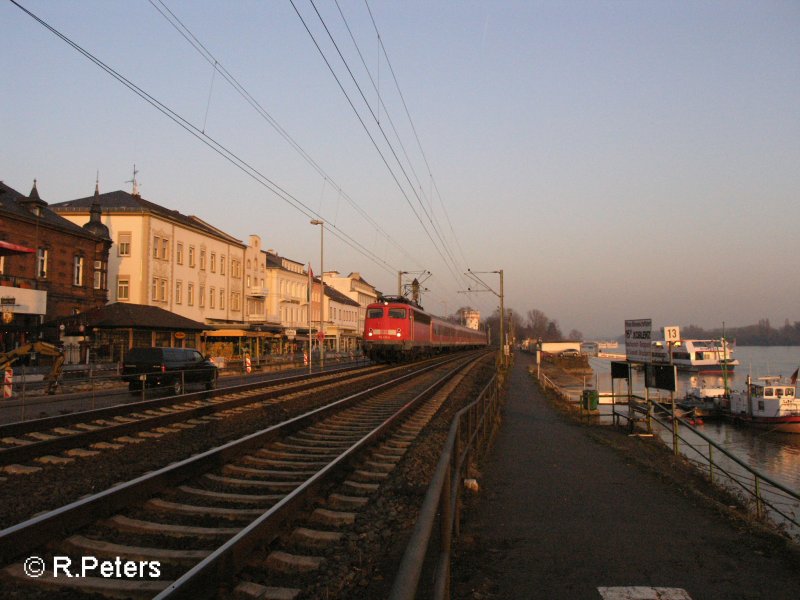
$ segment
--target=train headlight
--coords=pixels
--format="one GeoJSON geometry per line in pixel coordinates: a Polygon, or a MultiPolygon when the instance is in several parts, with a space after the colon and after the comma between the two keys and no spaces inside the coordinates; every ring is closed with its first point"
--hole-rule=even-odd
{"type": "Polygon", "coordinates": [[[369,328],[368,333],[368,337],[374,336],[373,335],[373,329],[371,328],[369,328]]]}
{"type": "Polygon", "coordinates": [[[396,331],[396,335],[398,338],[402,336],[401,330],[399,327],[396,331]]]}

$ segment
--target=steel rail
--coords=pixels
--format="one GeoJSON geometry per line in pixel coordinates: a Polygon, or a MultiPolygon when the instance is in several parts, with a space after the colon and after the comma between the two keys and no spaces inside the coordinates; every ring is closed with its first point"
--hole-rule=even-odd
{"type": "MultiPolygon", "coordinates": [[[[182,408],[173,412],[134,418],[130,422],[99,426],[98,429],[63,435],[49,440],[41,440],[24,445],[4,448],[0,449],[0,465],[27,461],[36,457],[90,444],[148,429],[220,412],[241,406],[269,400],[288,393],[302,392],[320,385],[318,380],[312,379],[299,385],[266,390],[256,395],[231,399],[218,402],[210,401],[200,406],[182,408]]],[[[207,400],[206,392],[197,392],[178,397],[172,396],[168,402],[162,402],[159,407],[173,407],[198,400],[207,400]]],[[[258,389],[257,383],[227,389],[216,397],[258,389]]],[[[134,405],[124,405],[130,408],[120,415],[130,415],[146,410],[153,410],[152,407],[129,410],[134,405]]],[[[94,421],[102,417],[94,417],[94,421]]],[[[85,422],[85,418],[77,422],[85,422]]],[[[42,431],[35,429],[31,431],[42,431]]]]}
{"type": "Polygon", "coordinates": [[[327,415],[357,402],[362,399],[437,368],[440,364],[434,364],[400,376],[284,421],[162,468],[61,507],[36,516],[0,531],[0,562],[7,563],[35,548],[69,533],[134,503],[141,501],[167,487],[175,485],[226,463],[244,453],[261,446],[283,433],[290,433],[327,415]]]}
{"type": "Polygon", "coordinates": [[[320,373],[295,375],[281,378],[264,380],[226,387],[189,393],[178,396],[169,396],[160,398],[130,402],[107,407],[75,412],[67,414],[0,425],[0,437],[23,435],[27,433],[61,427],[90,420],[102,419],[125,415],[133,412],[160,408],[178,403],[193,401],[197,399],[211,399],[233,393],[240,393],[263,387],[267,387],[290,384],[327,375],[337,375],[362,368],[363,366],[345,367],[320,373]]]}
{"type": "Polygon", "coordinates": [[[232,577],[245,566],[253,549],[259,544],[268,543],[276,537],[284,523],[299,509],[306,504],[309,496],[362,449],[381,437],[411,410],[434,394],[461,369],[475,360],[471,358],[457,368],[446,373],[413,398],[404,404],[390,417],[360,439],[328,464],[234,536],[155,597],[156,600],[206,597],[215,594],[220,582],[232,577]]]}

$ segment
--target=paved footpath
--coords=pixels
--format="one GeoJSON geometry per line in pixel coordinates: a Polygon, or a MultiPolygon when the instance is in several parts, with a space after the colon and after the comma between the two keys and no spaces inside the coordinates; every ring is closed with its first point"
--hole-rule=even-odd
{"type": "Polygon", "coordinates": [[[502,426],[482,471],[481,493],[462,530],[463,549],[458,564],[472,566],[466,575],[457,566],[453,598],[552,599],[726,599],[800,599],[800,566],[772,546],[745,532],[707,506],[699,504],[639,466],[628,463],[620,452],[591,440],[585,428],[570,422],[554,410],[526,371],[532,357],[518,354],[511,376],[502,426]]]}

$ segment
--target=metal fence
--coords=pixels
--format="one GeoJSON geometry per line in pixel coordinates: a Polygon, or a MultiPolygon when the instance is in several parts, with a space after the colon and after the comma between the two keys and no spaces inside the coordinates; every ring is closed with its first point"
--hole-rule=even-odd
{"type": "Polygon", "coordinates": [[[682,453],[700,472],[705,474],[713,484],[738,497],[753,513],[758,519],[769,519],[796,539],[800,539],[800,493],[787,487],[758,471],[724,447],[705,435],[685,419],[676,415],[671,407],[637,395],[624,396],[624,402],[616,402],[616,398],[612,393],[611,412],[606,414],[586,410],[579,395],[562,389],[541,371],[537,377],[541,386],[563,400],[572,404],[576,403],[581,416],[588,415],[595,419],[610,418],[618,425],[624,419],[633,431],[637,425],[643,426],[648,433],[652,433],[655,425],[661,428],[671,440],[672,449],[675,454],[682,453]],[[624,406],[625,410],[617,410],[618,406],[624,406]]]}
{"type": "MultiPolygon", "coordinates": [[[[672,408],[653,401],[637,403],[632,406],[633,412],[643,416],[650,431],[654,423],[670,434],[674,453],[681,453],[716,485],[738,496],[750,508],[758,519],[768,518],[778,525],[788,530],[791,535],[800,539],[800,493],[785,486],[760,472],[694,427],[688,420],[675,415],[672,408]]],[[[629,419],[628,415],[617,413],[619,417],[629,419]]]]}
{"type": "Polygon", "coordinates": [[[427,557],[434,557],[430,575],[426,574],[424,587],[429,589],[420,590],[420,595],[437,599],[449,598],[451,559],[451,544],[454,537],[458,535],[460,516],[460,495],[472,456],[485,450],[493,431],[500,404],[499,400],[503,379],[502,373],[493,377],[475,400],[456,415],[451,425],[446,443],[428,489],[411,538],[407,546],[390,594],[390,600],[410,600],[416,598],[425,567],[427,557]],[[431,549],[431,541],[436,536],[437,548],[431,549]],[[438,536],[433,535],[438,522],[438,536]]]}

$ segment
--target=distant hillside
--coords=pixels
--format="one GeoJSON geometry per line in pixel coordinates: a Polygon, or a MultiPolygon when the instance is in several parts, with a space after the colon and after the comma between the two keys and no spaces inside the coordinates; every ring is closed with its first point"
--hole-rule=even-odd
{"type": "MultiPolygon", "coordinates": [[[[795,346],[800,345],[800,322],[796,321],[792,325],[787,320],[781,329],[772,328],[768,319],[761,319],[757,325],[726,328],[724,334],[727,339],[733,341],[738,345],[747,346],[795,346]]],[[[681,327],[681,337],[685,339],[717,339],[723,336],[722,328],[707,330],[695,325],[681,327]]]]}

